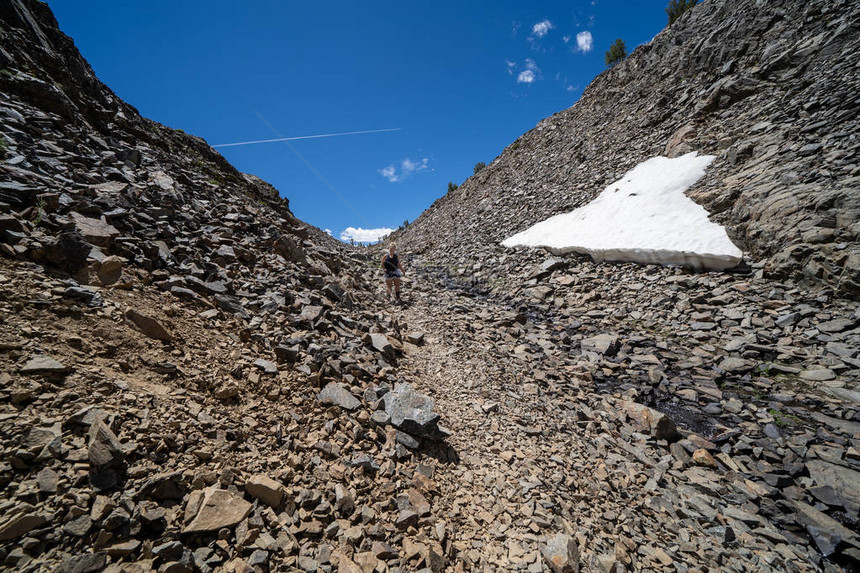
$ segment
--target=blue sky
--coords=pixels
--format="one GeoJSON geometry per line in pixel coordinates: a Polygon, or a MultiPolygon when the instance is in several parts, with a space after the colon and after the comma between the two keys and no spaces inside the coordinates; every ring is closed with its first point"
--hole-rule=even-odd
{"type": "Polygon", "coordinates": [[[475,162],[491,162],[505,147],[544,118],[573,105],[589,82],[605,68],[603,55],[617,37],[625,40],[629,51],[650,39],[666,25],[665,0],[536,2],[315,2],[159,0],[48,0],[64,32],[72,37],[101,80],[148,118],[202,137],[212,145],[284,137],[394,128],[400,131],[220,148],[221,153],[240,170],[260,176],[276,186],[298,217],[338,236],[348,227],[363,229],[394,227],[413,219],[445,192],[448,180],[458,184],[471,175],[475,162]]]}

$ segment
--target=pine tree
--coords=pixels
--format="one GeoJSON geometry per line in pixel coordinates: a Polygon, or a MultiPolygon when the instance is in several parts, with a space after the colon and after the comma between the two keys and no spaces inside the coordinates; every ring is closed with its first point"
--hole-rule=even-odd
{"type": "Polygon", "coordinates": [[[668,25],[670,25],[680,17],[683,13],[692,8],[698,3],[698,0],[670,0],[668,7],[665,9],[668,17],[668,25]]]}
{"type": "Polygon", "coordinates": [[[605,61],[608,66],[612,66],[624,59],[627,55],[627,52],[625,42],[619,38],[615,42],[605,54],[605,61]]]}
{"type": "Polygon", "coordinates": [[[487,165],[483,162],[480,162],[476,163],[473,169],[473,174],[476,174],[486,166],[487,165]]]}

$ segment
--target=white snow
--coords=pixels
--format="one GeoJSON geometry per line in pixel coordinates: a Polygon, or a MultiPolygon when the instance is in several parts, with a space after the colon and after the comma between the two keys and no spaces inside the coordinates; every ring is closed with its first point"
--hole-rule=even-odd
{"type": "Polygon", "coordinates": [[[541,246],[557,253],[577,252],[590,255],[595,260],[627,261],[668,265],[687,264],[699,269],[721,270],[735,266],[740,262],[743,253],[731,241],[723,227],[709,220],[707,211],[683,193],[704,175],[715,156],[699,156],[693,152],[677,158],[654,157],[638,165],[604,190],[590,203],[569,213],[557,215],[535,225],[503,241],[503,246],[541,246]]]}

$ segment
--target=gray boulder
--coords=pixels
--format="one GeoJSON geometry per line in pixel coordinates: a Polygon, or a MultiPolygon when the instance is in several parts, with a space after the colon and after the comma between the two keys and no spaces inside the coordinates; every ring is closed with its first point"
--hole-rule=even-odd
{"type": "Polygon", "coordinates": [[[428,396],[416,391],[410,384],[404,383],[397,386],[396,389],[384,395],[385,412],[389,415],[391,424],[402,431],[415,436],[431,439],[442,439],[448,436],[448,432],[438,427],[439,415],[433,411],[435,404],[433,399],[428,396]]]}
{"type": "Polygon", "coordinates": [[[554,573],[578,573],[579,569],[579,550],[577,542],[574,538],[568,535],[558,534],[547,540],[545,544],[541,546],[541,552],[548,567],[554,573]]]}

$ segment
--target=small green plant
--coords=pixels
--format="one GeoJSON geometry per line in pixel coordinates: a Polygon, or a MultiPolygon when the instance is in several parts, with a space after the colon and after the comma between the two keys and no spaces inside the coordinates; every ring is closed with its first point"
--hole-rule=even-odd
{"type": "Polygon", "coordinates": [[[45,215],[46,200],[42,197],[38,197],[35,206],[36,210],[33,216],[32,222],[35,227],[39,227],[42,222],[45,215]]]}
{"type": "Polygon", "coordinates": [[[773,408],[768,409],[769,414],[774,420],[774,424],[780,428],[784,428],[790,425],[799,425],[802,421],[799,417],[793,414],[780,411],[773,408]]]}
{"type": "Polygon", "coordinates": [[[515,150],[519,148],[520,142],[518,141],[516,141],[509,146],[511,150],[515,150]]]}
{"type": "Polygon", "coordinates": [[[476,174],[483,169],[487,165],[483,162],[479,162],[474,165],[473,170],[473,174],[476,174]]]}
{"type": "Polygon", "coordinates": [[[676,21],[682,14],[695,6],[698,2],[698,0],[670,0],[669,4],[666,9],[666,11],[668,18],[668,25],[670,25],[676,21]]]}
{"type": "Polygon", "coordinates": [[[610,48],[605,54],[605,63],[611,67],[626,58],[627,54],[626,43],[620,38],[614,42],[610,48]]]}
{"type": "Polygon", "coordinates": [[[14,74],[9,70],[4,68],[5,69],[0,69],[0,76],[2,76],[7,79],[11,78],[14,74]]]}
{"type": "Polygon", "coordinates": [[[454,183],[449,181],[447,185],[447,192],[449,193],[458,189],[458,185],[454,183]]]}
{"type": "Polygon", "coordinates": [[[0,136],[0,159],[2,159],[6,157],[8,152],[8,145],[6,140],[5,137],[0,136]]]}

